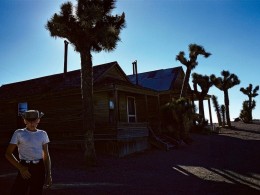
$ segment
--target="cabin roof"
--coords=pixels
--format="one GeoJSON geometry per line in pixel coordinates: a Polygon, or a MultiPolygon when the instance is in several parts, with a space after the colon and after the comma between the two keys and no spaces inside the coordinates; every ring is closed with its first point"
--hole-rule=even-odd
{"type": "MultiPolygon", "coordinates": [[[[183,72],[183,70],[181,66],[177,67],[165,69],[163,69],[152,71],[146,72],[137,74],[138,78],[138,85],[158,91],[162,91],[171,90],[174,88],[174,84],[180,72],[183,72]]],[[[128,75],[129,80],[134,84],[136,84],[136,75],[134,74],[132,75],[128,75]]]]}
{"type": "MultiPolygon", "coordinates": [[[[48,93],[57,92],[67,89],[72,89],[79,88],[81,84],[81,70],[68,71],[70,72],[56,74],[42,77],[14,83],[2,85],[0,88],[0,99],[4,100],[9,98],[24,97],[48,93]]],[[[178,74],[184,70],[180,67],[171,68],[167,69],[162,69],[138,74],[138,86],[135,82],[136,76],[132,75],[127,76],[116,61],[109,63],[93,66],[93,77],[94,85],[104,81],[108,82],[110,78],[103,79],[107,72],[113,68],[117,68],[119,72],[121,80],[116,80],[115,82],[124,83],[124,85],[133,85],[136,87],[150,90],[155,91],[164,91],[173,89],[176,78],[177,80],[178,74]]]]}
{"type": "MultiPolygon", "coordinates": [[[[10,97],[14,97],[29,96],[35,94],[41,94],[50,92],[54,92],[66,89],[78,87],[81,85],[80,70],[73,70],[75,71],[70,71],[65,74],[63,73],[51,75],[33,79],[28,80],[14,83],[2,85],[0,88],[0,99],[5,99],[10,97]]],[[[125,74],[120,67],[116,61],[113,62],[94,66],[93,67],[93,79],[94,83],[103,75],[110,69],[115,66],[125,75],[125,74]]],[[[125,76],[127,80],[129,79],[125,76]]]]}

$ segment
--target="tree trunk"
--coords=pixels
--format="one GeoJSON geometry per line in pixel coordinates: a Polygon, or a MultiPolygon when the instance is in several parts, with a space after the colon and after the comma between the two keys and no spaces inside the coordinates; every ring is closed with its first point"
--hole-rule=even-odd
{"type": "Polygon", "coordinates": [[[182,97],[186,97],[187,95],[189,81],[191,72],[191,68],[187,66],[187,68],[186,72],[182,86],[181,95],[180,93],[180,98],[182,97]]]}
{"type": "Polygon", "coordinates": [[[89,49],[88,51],[86,51],[80,52],[81,62],[81,84],[82,104],[83,108],[82,112],[83,116],[83,120],[84,142],[84,150],[85,148],[84,155],[87,166],[91,166],[96,165],[97,160],[96,157],[94,142],[94,135],[93,135],[95,127],[94,115],[93,98],[93,74],[92,61],[92,57],[89,49]]]}
{"type": "Polygon", "coordinates": [[[222,126],[225,127],[226,121],[226,109],[224,105],[221,106],[222,122],[222,126]]]}
{"type": "Polygon", "coordinates": [[[221,115],[220,116],[220,112],[219,108],[220,110],[218,102],[217,97],[213,95],[212,98],[213,105],[215,108],[215,109],[217,116],[219,126],[222,126],[221,115]]]}
{"type": "Polygon", "coordinates": [[[252,97],[250,93],[249,98],[249,119],[251,123],[253,118],[252,115],[252,109],[253,111],[252,104],[252,97]]]}
{"type": "Polygon", "coordinates": [[[226,118],[228,127],[231,128],[230,114],[229,111],[229,101],[228,90],[224,90],[224,98],[226,110],[226,118]]]}

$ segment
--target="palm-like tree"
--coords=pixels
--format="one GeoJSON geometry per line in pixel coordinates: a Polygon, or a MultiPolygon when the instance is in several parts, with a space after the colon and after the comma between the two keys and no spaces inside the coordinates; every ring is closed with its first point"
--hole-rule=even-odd
{"type": "Polygon", "coordinates": [[[180,98],[176,100],[175,99],[165,105],[164,109],[167,110],[167,109],[171,110],[171,114],[172,120],[176,122],[176,124],[174,124],[177,129],[178,133],[177,132],[178,137],[177,139],[181,138],[185,143],[190,144],[192,140],[190,137],[189,132],[190,126],[192,125],[191,123],[193,116],[193,112],[192,112],[194,109],[191,105],[187,103],[189,101],[185,98],[180,98]]]}
{"type": "Polygon", "coordinates": [[[73,10],[73,4],[69,2],[62,4],[60,13],[55,13],[47,23],[46,27],[52,37],[58,37],[67,39],[74,47],[76,51],[80,53],[81,63],[81,88],[83,107],[83,127],[85,134],[85,155],[87,166],[96,164],[96,157],[94,143],[93,132],[95,128],[94,118],[93,97],[93,81],[92,58],[91,52],[110,51],[116,48],[116,44],[120,39],[119,35],[122,28],[125,27],[125,16],[123,12],[122,15],[111,15],[111,11],[115,8],[115,0],[77,0],[76,11],[73,10]]]}
{"type": "Polygon", "coordinates": [[[186,97],[188,88],[189,81],[191,73],[192,70],[198,65],[197,58],[199,55],[203,55],[206,58],[210,56],[211,54],[205,51],[205,50],[202,46],[195,44],[190,44],[189,47],[189,58],[188,60],[185,56],[185,52],[184,51],[180,51],[178,55],[176,56],[176,60],[180,61],[183,65],[185,65],[187,69],[186,70],[185,77],[182,86],[180,97],[186,97]]]}
{"type": "Polygon", "coordinates": [[[240,84],[240,81],[237,76],[238,75],[232,74],[229,73],[231,72],[223,70],[221,73],[222,77],[217,77],[214,75],[212,75],[211,79],[214,85],[219,89],[224,92],[224,99],[226,111],[226,116],[227,124],[230,129],[231,126],[230,116],[229,109],[229,97],[228,90],[236,85],[240,84]]]}
{"type": "Polygon", "coordinates": [[[248,96],[248,101],[249,115],[249,119],[251,122],[252,118],[253,102],[253,98],[257,96],[258,96],[258,95],[257,91],[259,90],[259,86],[256,86],[253,90],[253,86],[252,84],[248,84],[250,85],[246,88],[241,87],[240,90],[243,93],[248,96]]]}
{"type": "Polygon", "coordinates": [[[220,110],[221,110],[222,120],[222,126],[225,127],[226,121],[226,112],[225,105],[221,105],[220,110]]]}
{"type": "Polygon", "coordinates": [[[216,113],[218,121],[219,126],[222,126],[223,125],[220,112],[220,108],[217,97],[214,95],[212,95],[212,99],[213,105],[215,108],[216,113]]]}
{"type": "Polygon", "coordinates": [[[202,117],[204,123],[205,120],[204,107],[203,101],[206,96],[207,95],[210,88],[213,84],[209,76],[205,75],[197,74],[198,73],[193,73],[192,75],[193,81],[192,79],[194,89],[194,93],[198,99],[199,101],[199,113],[202,117]],[[199,86],[201,90],[199,93],[198,89],[198,85],[199,86]]]}
{"type": "Polygon", "coordinates": [[[250,115],[250,114],[254,108],[255,108],[256,104],[255,100],[252,100],[251,105],[251,107],[249,107],[249,101],[245,100],[242,105],[242,109],[240,113],[240,116],[239,116],[241,120],[245,123],[249,123],[252,122],[252,115],[250,115]]]}

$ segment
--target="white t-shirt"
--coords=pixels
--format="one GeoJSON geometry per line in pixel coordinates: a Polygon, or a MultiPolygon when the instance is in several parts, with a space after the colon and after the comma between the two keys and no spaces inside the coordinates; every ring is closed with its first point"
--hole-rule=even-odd
{"type": "Polygon", "coordinates": [[[19,129],[15,131],[11,139],[10,143],[12,144],[16,144],[18,148],[19,156],[20,159],[25,160],[35,160],[42,159],[43,157],[43,145],[50,142],[47,134],[45,131],[36,129],[38,130],[34,131],[35,132],[29,131],[25,128],[26,129],[19,129]]]}

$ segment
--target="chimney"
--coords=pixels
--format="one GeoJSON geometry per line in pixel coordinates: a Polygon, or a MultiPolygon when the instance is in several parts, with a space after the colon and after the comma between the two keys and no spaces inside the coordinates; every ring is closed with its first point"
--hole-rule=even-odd
{"type": "Polygon", "coordinates": [[[66,75],[67,71],[67,58],[68,48],[68,44],[69,42],[65,40],[64,41],[64,77],[66,75]]]}
{"type": "Polygon", "coordinates": [[[133,75],[137,76],[136,77],[136,85],[138,85],[138,76],[137,65],[137,61],[136,59],[133,63],[132,61],[133,69],[133,75]]]}

